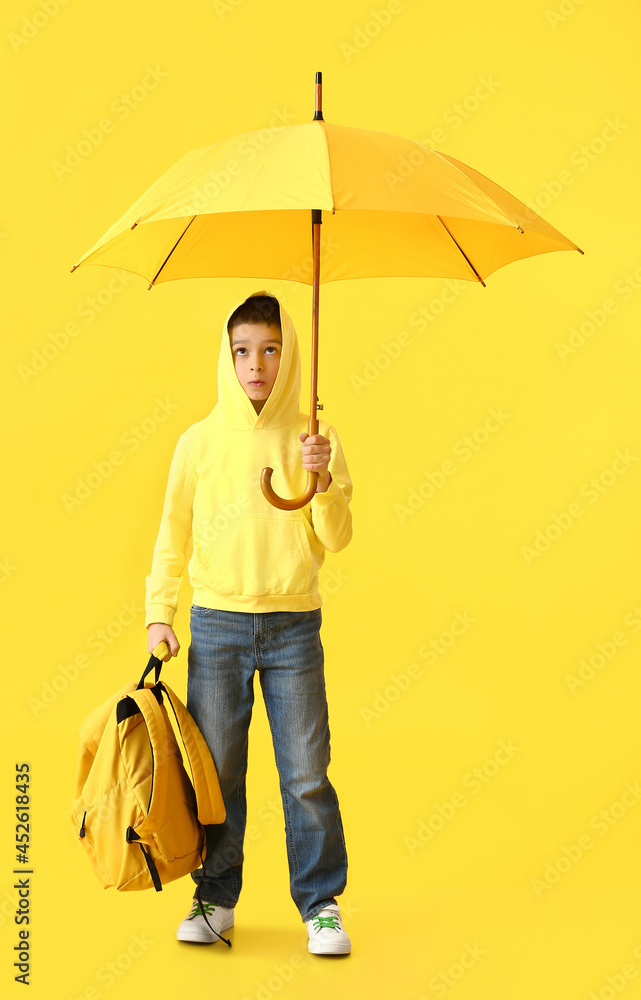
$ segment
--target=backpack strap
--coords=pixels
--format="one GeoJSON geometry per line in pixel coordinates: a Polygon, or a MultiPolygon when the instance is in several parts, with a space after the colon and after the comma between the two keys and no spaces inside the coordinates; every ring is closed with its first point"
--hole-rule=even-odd
{"type": "Polygon", "coordinates": [[[160,674],[164,659],[169,652],[169,647],[164,639],[154,648],[147,665],[137,686],[137,689],[143,689],[145,680],[150,671],[155,668],[155,683],[159,683],[160,674]]]}
{"type": "Polygon", "coordinates": [[[197,804],[199,821],[202,825],[223,823],[226,817],[226,813],[215,765],[209,748],[197,725],[181,701],[165,682],[161,682],[161,687],[165,692],[175,714],[180,733],[190,764],[197,804]]]}
{"type": "Polygon", "coordinates": [[[146,817],[135,829],[138,838],[142,840],[157,831],[160,818],[164,815],[167,787],[166,777],[168,756],[168,750],[165,746],[166,723],[159,704],[150,687],[130,691],[128,697],[135,701],[140,709],[148,734],[151,748],[153,765],[151,794],[146,817]]]}

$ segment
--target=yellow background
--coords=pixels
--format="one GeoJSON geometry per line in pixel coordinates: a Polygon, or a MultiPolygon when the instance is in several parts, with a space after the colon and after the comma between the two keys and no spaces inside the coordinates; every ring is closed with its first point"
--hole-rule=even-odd
{"type": "MultiPolygon", "coordinates": [[[[65,3],[14,0],[2,13],[3,183],[0,254],[4,278],[3,503],[2,577],[4,692],[0,924],[3,986],[13,984],[13,767],[18,760],[31,763],[33,795],[32,993],[35,997],[223,996],[227,998],[532,998],[639,996],[641,960],[641,801],[625,789],[641,780],[638,733],[641,590],[639,579],[639,317],[641,310],[637,4],[566,0],[472,3],[263,2],[65,3]],[[190,907],[192,881],[169,884],[160,894],[102,891],[68,823],[80,721],[96,705],[141,672],[147,660],[143,602],[171,454],[180,433],[215,405],[218,340],[230,303],[260,286],[255,280],[190,280],[147,288],[140,277],[110,291],[114,271],[72,265],[149,186],[187,150],[270,124],[279,111],[302,123],[313,117],[315,71],[322,70],[325,120],[426,140],[476,168],[530,205],[586,252],[547,254],[500,269],[481,287],[471,282],[443,309],[444,279],[370,279],[321,286],[319,389],[325,415],[339,432],[354,483],[352,543],[323,567],[323,629],[332,744],[330,775],[340,799],[350,863],[347,890],[339,900],[354,949],[348,960],[309,957],[305,929],[290,897],[278,779],[258,683],[250,750],[245,881],[231,948],[177,945],[174,928],[190,907]],[[68,511],[63,499],[116,449],[125,457],[84,501],[68,511]],[[55,166],[107,117],[112,129],[68,172],[55,166]],[[429,477],[449,458],[456,469],[430,496],[429,477]],[[389,363],[390,347],[404,330],[412,337],[389,363]],[[131,960],[133,935],[146,935],[145,951],[131,960]],[[529,559],[526,551],[548,532],[549,546],[529,559]],[[158,399],[170,401],[171,413],[153,423],[158,399]],[[147,428],[135,449],[124,443],[137,425],[147,428]],[[586,336],[562,359],[575,327],[586,336]],[[55,337],[40,371],[25,374],[55,337]],[[449,630],[457,614],[469,623],[459,636],[449,630]],[[82,653],[89,663],[74,676],[69,666],[82,653]],[[415,320],[422,307],[431,318],[421,332],[415,320]],[[506,417],[484,428],[491,409],[506,417]],[[414,495],[413,513],[398,515],[414,495]]],[[[300,334],[307,410],[311,297],[309,286],[265,281],[290,310],[300,334]]],[[[186,579],[175,627],[183,649],[166,669],[168,682],[185,697],[190,590],[186,579]]]]}

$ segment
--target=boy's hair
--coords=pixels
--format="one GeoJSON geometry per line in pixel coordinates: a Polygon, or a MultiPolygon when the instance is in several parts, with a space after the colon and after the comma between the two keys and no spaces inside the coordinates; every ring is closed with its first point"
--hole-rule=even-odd
{"type": "Polygon", "coordinates": [[[227,327],[230,343],[234,326],[244,323],[274,325],[282,332],[279,304],[275,296],[259,295],[251,296],[234,311],[228,321],[227,327]]]}

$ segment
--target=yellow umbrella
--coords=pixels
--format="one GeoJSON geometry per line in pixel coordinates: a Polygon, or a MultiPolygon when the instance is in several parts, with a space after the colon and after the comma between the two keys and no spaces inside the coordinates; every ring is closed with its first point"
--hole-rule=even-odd
{"type": "MultiPolygon", "coordinates": [[[[299,281],[313,286],[311,392],[309,434],[318,434],[317,391],[319,283],[361,277],[398,276],[437,276],[482,281],[493,271],[515,260],[557,250],[582,250],[508,192],[463,162],[403,136],[330,124],[322,116],[322,73],[316,73],[314,121],[244,133],[188,153],[171,168],[73,265],[104,265],[138,273],[154,284],[190,277],[245,277],[299,281]],[[332,246],[320,272],[320,224],[332,246]],[[311,215],[312,255],[308,257],[311,215]]],[[[306,491],[294,500],[277,497],[270,485],[273,469],[262,471],[261,484],[264,495],[277,508],[291,510],[307,505],[316,490],[317,473],[308,471],[306,491]]]]}

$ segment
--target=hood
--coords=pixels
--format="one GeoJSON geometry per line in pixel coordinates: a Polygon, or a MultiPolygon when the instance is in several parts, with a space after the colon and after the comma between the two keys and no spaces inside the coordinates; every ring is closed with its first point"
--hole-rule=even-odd
{"type": "Polygon", "coordinates": [[[238,430],[256,430],[280,427],[296,420],[300,414],[301,368],[298,339],[293,321],[279,301],[279,307],[282,332],[282,346],[280,364],[272,390],[259,415],[237,377],[227,331],[227,323],[234,311],[249,297],[260,295],[273,295],[270,291],[260,290],[237,301],[228,312],[222,330],[218,367],[218,401],[212,412],[215,419],[228,428],[238,430]]]}

